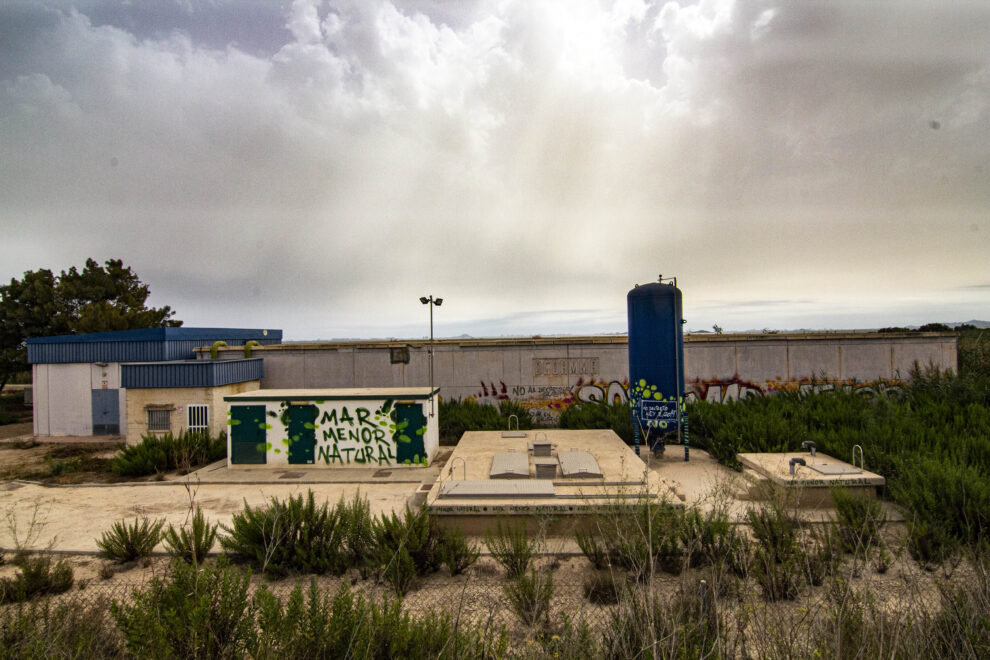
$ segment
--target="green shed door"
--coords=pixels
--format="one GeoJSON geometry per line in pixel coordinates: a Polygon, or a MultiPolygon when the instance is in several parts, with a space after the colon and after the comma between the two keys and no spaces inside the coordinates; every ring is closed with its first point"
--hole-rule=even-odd
{"type": "Polygon", "coordinates": [[[231,436],[231,464],[266,464],[266,433],[265,406],[231,406],[230,432],[231,436]]]}
{"type": "Polygon", "coordinates": [[[290,405],[288,421],[289,459],[289,464],[314,464],[316,422],[318,415],[317,406],[310,404],[304,405],[290,405]]]}
{"type": "Polygon", "coordinates": [[[425,452],[423,439],[426,429],[426,419],[423,413],[423,405],[416,403],[398,403],[395,408],[396,418],[396,430],[394,437],[396,444],[396,460],[400,463],[421,463],[425,452]]]}

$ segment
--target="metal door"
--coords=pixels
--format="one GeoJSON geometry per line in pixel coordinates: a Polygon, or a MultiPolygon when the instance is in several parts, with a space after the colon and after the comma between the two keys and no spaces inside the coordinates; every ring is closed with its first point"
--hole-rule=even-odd
{"type": "Polygon", "coordinates": [[[422,403],[397,403],[395,407],[396,423],[396,430],[394,436],[396,443],[396,459],[398,463],[406,463],[419,464],[425,459],[423,436],[426,430],[426,420],[424,416],[422,403]]]}
{"type": "Polygon", "coordinates": [[[304,405],[290,405],[288,420],[289,464],[314,464],[316,422],[318,415],[317,406],[310,404],[304,405]]]}
{"type": "Polygon", "coordinates": [[[119,434],[119,398],[117,389],[93,389],[92,394],[92,435],[114,435],[119,434]]]}
{"type": "Polygon", "coordinates": [[[231,442],[231,464],[265,464],[267,451],[265,406],[231,406],[230,432],[231,442]]]}

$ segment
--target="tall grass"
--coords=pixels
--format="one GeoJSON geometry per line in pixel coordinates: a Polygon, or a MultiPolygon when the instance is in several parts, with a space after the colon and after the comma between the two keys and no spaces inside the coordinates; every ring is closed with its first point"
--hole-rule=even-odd
{"type": "Polygon", "coordinates": [[[134,477],[151,475],[172,470],[186,470],[218,460],[226,456],[227,439],[225,432],[215,436],[203,432],[185,431],[176,436],[169,433],[159,436],[149,435],[143,436],[140,444],[127,447],[112,461],[111,468],[116,475],[134,477]]]}
{"type": "Polygon", "coordinates": [[[560,428],[567,429],[611,429],[627,443],[632,443],[634,439],[634,428],[630,413],[629,402],[608,404],[602,403],[585,403],[572,405],[561,413],[559,421],[560,428]]]}
{"type": "MultiPolygon", "coordinates": [[[[510,416],[515,415],[518,420],[519,428],[524,430],[533,428],[533,422],[529,410],[517,402],[509,400],[499,401],[497,405],[481,404],[470,398],[462,400],[445,400],[440,402],[438,413],[440,445],[456,445],[463,433],[469,431],[483,431],[504,430],[508,428],[510,416]]],[[[515,419],[512,426],[515,428],[515,419]]]]}
{"type": "Polygon", "coordinates": [[[766,452],[799,451],[803,441],[814,440],[819,450],[840,459],[851,460],[854,445],[863,446],[867,469],[885,475],[891,499],[905,506],[922,526],[942,532],[941,538],[966,543],[975,542],[990,529],[990,376],[975,374],[960,377],[915,368],[908,383],[890,396],[877,392],[870,396],[840,390],[820,393],[787,393],[720,404],[697,402],[690,406],[694,442],[728,465],[737,465],[736,452],[766,452]]]}

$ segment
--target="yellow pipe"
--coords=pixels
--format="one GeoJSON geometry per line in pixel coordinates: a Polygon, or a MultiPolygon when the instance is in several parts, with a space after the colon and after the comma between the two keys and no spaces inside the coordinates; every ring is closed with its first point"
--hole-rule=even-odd
{"type": "Polygon", "coordinates": [[[244,344],[244,358],[250,358],[251,354],[251,346],[258,346],[261,344],[255,340],[250,340],[244,344]]]}
{"type": "Polygon", "coordinates": [[[218,350],[221,346],[225,347],[227,346],[226,342],[222,341],[215,341],[211,347],[210,351],[210,355],[211,359],[218,359],[218,350]]]}

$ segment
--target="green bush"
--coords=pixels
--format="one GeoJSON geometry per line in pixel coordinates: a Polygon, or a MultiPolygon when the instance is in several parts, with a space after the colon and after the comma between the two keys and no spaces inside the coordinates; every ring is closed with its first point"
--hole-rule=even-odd
{"type": "Polygon", "coordinates": [[[560,429],[611,429],[628,444],[634,442],[634,429],[630,414],[630,405],[626,402],[609,404],[597,402],[576,404],[570,406],[561,413],[559,421],[560,429]]]}
{"type": "Polygon", "coordinates": [[[160,436],[152,435],[144,435],[140,444],[126,447],[111,463],[111,468],[117,476],[140,477],[180,469],[186,470],[218,460],[226,456],[227,438],[224,432],[215,437],[203,432],[185,431],[177,436],[168,433],[160,436]]]}
{"type": "MultiPolygon", "coordinates": [[[[848,391],[840,387],[824,392],[786,392],[722,404],[699,402],[689,405],[693,444],[707,450],[723,463],[738,468],[737,451],[762,452],[800,451],[802,441],[813,440],[820,451],[844,460],[851,460],[854,445],[864,448],[867,469],[885,475],[890,498],[908,509],[927,530],[938,530],[961,544],[971,544],[990,533],[990,375],[970,369],[963,377],[916,367],[905,384],[873,383],[848,391]]],[[[919,541],[929,537],[928,532],[917,533],[919,541]]],[[[824,381],[811,387],[832,388],[824,381]]]]}
{"type": "Polygon", "coordinates": [[[207,522],[200,508],[196,506],[189,528],[182,527],[177,530],[174,526],[170,525],[164,534],[163,539],[169,554],[190,563],[198,564],[204,560],[215,544],[218,526],[207,522]]]}
{"type": "Polygon", "coordinates": [[[134,590],[132,600],[114,603],[112,613],[124,636],[128,652],[135,657],[174,658],[200,658],[241,657],[251,642],[254,634],[253,610],[248,593],[250,574],[230,565],[222,555],[215,564],[193,565],[177,560],[172,562],[167,576],[154,578],[146,590],[134,590]]]}
{"type": "Polygon", "coordinates": [[[373,563],[372,550],[374,543],[374,533],[370,505],[367,499],[356,493],[350,500],[341,500],[336,504],[344,543],[342,549],[346,556],[348,565],[360,569],[363,577],[367,577],[367,572],[373,563]]]}
{"type": "Polygon", "coordinates": [[[647,589],[640,589],[632,593],[608,613],[608,621],[601,638],[601,652],[596,656],[611,659],[642,658],[707,658],[736,657],[737,654],[728,649],[730,637],[715,607],[714,599],[704,597],[700,589],[692,589],[667,597],[651,592],[647,589]]]}
{"type": "Polygon", "coordinates": [[[524,573],[519,575],[503,588],[508,599],[510,607],[525,625],[530,626],[546,621],[549,616],[550,608],[550,601],[553,595],[554,587],[552,574],[548,572],[539,572],[533,567],[528,574],[524,573]]]}
{"type": "Polygon", "coordinates": [[[908,529],[907,548],[910,556],[918,562],[921,567],[927,570],[933,570],[941,564],[958,556],[961,549],[961,542],[945,526],[938,521],[931,521],[918,518],[914,518],[908,522],[908,529]]]}
{"type": "Polygon", "coordinates": [[[0,609],[0,658],[111,658],[123,656],[123,644],[118,630],[109,613],[110,605],[104,598],[93,600],[70,597],[66,600],[55,603],[48,599],[0,609]]]}
{"type": "Polygon", "coordinates": [[[688,566],[694,568],[710,565],[733,565],[739,557],[744,542],[738,532],[735,525],[730,522],[727,511],[719,507],[712,507],[703,513],[696,508],[686,511],[682,520],[681,539],[687,555],[688,566]]]}
{"type": "Polygon", "coordinates": [[[418,576],[417,566],[407,548],[402,547],[390,554],[381,568],[381,574],[384,579],[392,588],[395,595],[401,598],[411,590],[418,576]]]}
{"type": "MultiPolygon", "coordinates": [[[[506,430],[509,425],[510,415],[516,415],[520,429],[532,429],[533,423],[529,410],[516,402],[508,400],[500,401],[497,406],[486,404],[480,404],[470,398],[463,400],[448,400],[440,402],[438,410],[440,445],[455,445],[466,431],[483,431],[506,430]]],[[[512,426],[515,428],[515,419],[512,426]]]]}
{"type": "Polygon", "coordinates": [[[145,517],[134,520],[132,525],[128,526],[125,521],[116,521],[109,531],[103,533],[101,537],[97,542],[101,557],[122,563],[150,556],[161,539],[164,519],[152,521],[145,517]]]}
{"type": "Polygon", "coordinates": [[[441,547],[441,557],[443,564],[447,566],[451,575],[458,575],[476,562],[480,555],[480,550],[477,545],[468,541],[463,533],[459,529],[453,528],[445,530],[443,543],[441,547]]]}
{"type": "Polygon", "coordinates": [[[798,595],[803,576],[804,560],[798,541],[798,527],[796,522],[785,514],[781,505],[772,501],[766,505],[747,510],[747,520],[755,540],[749,573],[761,587],[763,597],[768,601],[793,600],[798,595]]]}
{"type": "Polygon", "coordinates": [[[597,605],[611,605],[619,602],[621,598],[621,591],[620,587],[616,582],[617,576],[608,571],[602,570],[597,570],[590,578],[586,579],[583,585],[583,592],[586,599],[590,602],[597,605]]]}
{"type": "Polygon", "coordinates": [[[836,521],[838,525],[843,549],[851,553],[863,551],[881,542],[881,529],[886,522],[886,514],[881,503],[875,499],[863,494],[854,494],[843,488],[831,488],[831,493],[836,509],[836,521]]]}
{"type": "MultiPolygon", "coordinates": [[[[816,586],[821,586],[827,577],[833,575],[837,570],[842,559],[842,545],[841,532],[836,530],[836,526],[830,523],[825,523],[819,526],[813,526],[801,543],[801,551],[799,557],[807,583],[816,586]]],[[[881,554],[885,551],[881,546],[881,554]]]]}
{"type": "Polygon", "coordinates": [[[491,628],[454,621],[446,614],[429,613],[416,620],[403,611],[399,600],[370,601],[342,587],[334,593],[322,591],[313,581],[304,597],[302,587],[297,585],[285,602],[263,588],[256,593],[254,600],[257,615],[257,634],[249,646],[249,655],[258,658],[347,658],[358,660],[378,658],[455,658],[476,659],[504,657],[508,641],[504,633],[491,628]]]}
{"type": "Polygon", "coordinates": [[[394,513],[383,514],[373,521],[373,527],[376,553],[379,565],[384,566],[388,564],[393,556],[401,550],[407,552],[414,565],[416,574],[423,575],[437,571],[442,563],[441,550],[444,540],[443,532],[425,508],[415,511],[407,508],[401,517],[394,513]]]}
{"type": "Polygon", "coordinates": [[[393,513],[383,514],[373,522],[375,557],[385,578],[399,598],[408,592],[418,576],[432,573],[438,570],[443,560],[444,550],[449,541],[447,535],[425,509],[414,511],[407,507],[402,517],[393,513]]]}
{"type": "Polygon", "coordinates": [[[539,540],[535,538],[530,538],[526,530],[525,522],[518,522],[510,523],[499,520],[495,532],[486,532],[485,543],[495,560],[505,569],[507,576],[511,579],[515,579],[525,574],[539,547],[539,540]]]}
{"type": "Polygon", "coordinates": [[[13,578],[0,578],[0,605],[27,601],[39,596],[62,593],[69,590],[73,583],[73,570],[63,559],[56,561],[49,555],[41,555],[23,555],[17,558],[18,572],[13,578]]]}
{"type": "Polygon", "coordinates": [[[579,530],[576,534],[576,540],[579,547],[585,556],[592,564],[595,569],[600,570],[606,568],[609,564],[609,551],[604,542],[597,534],[579,530]]]}
{"type": "Polygon", "coordinates": [[[596,567],[604,567],[606,559],[613,566],[627,570],[637,579],[646,580],[656,568],[673,575],[680,574],[684,566],[685,550],[682,539],[683,511],[669,502],[645,500],[629,505],[616,505],[604,507],[595,513],[596,531],[594,535],[579,535],[578,542],[585,554],[596,567]]]}
{"type": "Polygon", "coordinates": [[[347,544],[349,536],[346,526],[349,521],[343,511],[352,512],[343,500],[331,508],[326,502],[316,505],[313,491],[308,491],[305,501],[301,494],[283,501],[273,497],[265,507],[253,508],[246,503],[242,512],[234,514],[230,526],[221,526],[226,536],[221,536],[221,546],[236,559],[249,561],[269,577],[279,578],[295,572],[343,574],[349,566],[353,553],[347,544]]]}

